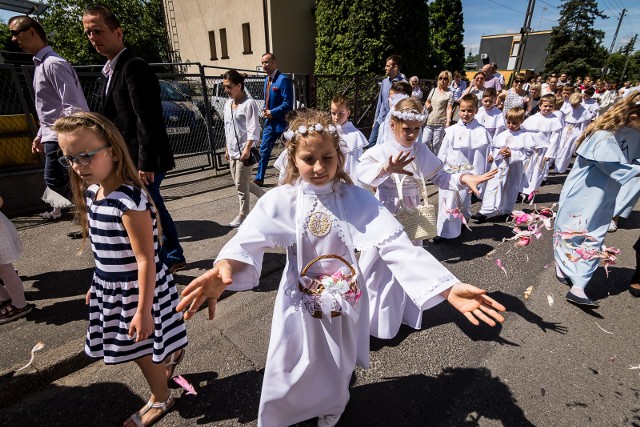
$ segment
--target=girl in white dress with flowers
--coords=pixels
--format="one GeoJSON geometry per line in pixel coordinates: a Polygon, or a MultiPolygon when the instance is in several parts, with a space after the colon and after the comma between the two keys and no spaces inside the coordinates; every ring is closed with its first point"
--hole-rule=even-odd
{"type": "Polygon", "coordinates": [[[337,423],[349,399],[349,382],[356,363],[366,368],[369,363],[369,333],[366,276],[361,275],[368,267],[356,259],[354,251],[374,248],[419,305],[445,298],[474,324],[481,320],[492,325],[503,319],[499,312],[505,308],[485,295],[483,290],[459,282],[436,260],[421,248],[413,246],[394,217],[367,191],[351,184],[342,167],[344,158],[339,146],[339,132],[327,113],[307,109],[290,122],[290,130],[285,133],[290,166],[284,184],[270,191],[261,198],[240,227],[238,232],[219,253],[213,268],[187,286],[177,310],[189,308],[184,317],[190,319],[204,301],[208,300],[210,320],[214,317],[216,301],[224,290],[250,289],[258,284],[265,249],[281,245],[287,248],[287,262],[276,298],[258,416],[258,426],[287,426],[318,416],[318,426],[332,426],[337,423]],[[447,275],[452,278],[437,286],[429,286],[426,277],[447,275]]]}

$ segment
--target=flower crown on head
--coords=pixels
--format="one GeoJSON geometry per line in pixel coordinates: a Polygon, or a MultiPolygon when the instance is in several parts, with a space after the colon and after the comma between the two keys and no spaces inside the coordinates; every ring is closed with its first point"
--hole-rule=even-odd
{"type": "Polygon", "coordinates": [[[319,123],[314,124],[309,124],[308,126],[300,125],[295,131],[290,129],[289,129],[283,133],[283,137],[286,141],[290,141],[297,137],[306,136],[310,134],[325,132],[337,136],[340,130],[340,125],[336,124],[331,124],[326,127],[319,123]]]}
{"type": "Polygon", "coordinates": [[[404,108],[400,110],[392,110],[392,115],[404,121],[418,121],[423,122],[427,119],[427,115],[423,112],[418,111],[414,108],[404,108]]]}

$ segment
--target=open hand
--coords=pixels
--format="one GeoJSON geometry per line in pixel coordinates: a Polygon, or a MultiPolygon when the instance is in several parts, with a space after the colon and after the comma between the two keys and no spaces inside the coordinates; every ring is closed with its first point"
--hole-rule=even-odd
{"type": "Polygon", "coordinates": [[[494,169],[482,175],[465,174],[460,179],[462,184],[467,186],[471,192],[473,192],[476,196],[480,195],[479,191],[477,187],[478,185],[491,179],[494,175],[498,173],[498,169],[494,169]]]}
{"type": "Polygon", "coordinates": [[[453,307],[464,315],[470,322],[476,326],[480,324],[480,320],[491,326],[495,326],[497,321],[501,323],[506,319],[497,312],[501,311],[505,311],[505,307],[490,297],[486,295],[486,291],[469,284],[459,283],[450,288],[446,296],[447,300],[453,307]]]}
{"type": "Polygon", "coordinates": [[[194,280],[183,290],[181,294],[183,298],[179,303],[176,310],[180,312],[189,307],[184,316],[185,320],[190,319],[197,311],[204,301],[208,301],[209,320],[213,319],[215,315],[215,310],[218,299],[227,286],[232,283],[232,264],[238,261],[220,260],[213,268],[194,280]]]}
{"type": "Polygon", "coordinates": [[[394,157],[389,155],[389,159],[387,165],[385,165],[384,170],[389,173],[393,173],[404,174],[409,176],[413,176],[413,173],[404,169],[404,167],[411,163],[415,158],[415,156],[412,156],[410,152],[400,152],[394,157]]]}

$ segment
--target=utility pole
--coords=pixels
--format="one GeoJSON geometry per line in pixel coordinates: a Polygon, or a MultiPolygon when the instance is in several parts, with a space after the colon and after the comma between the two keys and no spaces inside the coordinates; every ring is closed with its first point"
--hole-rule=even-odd
{"type": "Polygon", "coordinates": [[[514,72],[511,76],[510,80],[510,84],[515,76],[519,74],[521,69],[525,51],[528,34],[531,30],[531,23],[536,0],[529,0],[527,10],[523,27],[521,29],[521,34],[520,45],[514,68],[514,72]]]}
{"type": "Polygon", "coordinates": [[[612,54],[615,47],[615,44],[620,27],[625,14],[628,11],[625,9],[623,9],[620,16],[613,38],[609,51],[609,54],[603,70],[603,76],[605,76],[609,74],[609,68],[608,68],[610,60],[611,54],[612,54]]]}
{"type": "Polygon", "coordinates": [[[637,41],[638,34],[635,34],[635,35],[632,40],[631,46],[630,47],[626,53],[626,59],[622,74],[621,75],[619,84],[622,84],[623,81],[626,80],[626,72],[630,59],[630,55],[633,50],[634,50],[636,39],[637,41]]]}

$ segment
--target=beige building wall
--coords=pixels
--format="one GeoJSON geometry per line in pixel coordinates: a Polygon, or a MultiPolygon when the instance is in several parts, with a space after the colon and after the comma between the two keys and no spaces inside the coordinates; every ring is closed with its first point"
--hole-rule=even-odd
{"type": "MultiPolygon", "coordinates": [[[[315,0],[172,0],[173,12],[167,11],[170,0],[164,0],[165,9],[170,18],[173,13],[177,32],[179,54],[182,62],[198,62],[207,65],[249,70],[256,70],[260,65],[261,55],[268,49],[276,54],[279,68],[286,73],[312,73],[315,59],[315,0]],[[245,37],[243,33],[243,24],[249,24],[250,40],[250,52],[245,52],[245,37]],[[265,4],[269,27],[267,44],[264,22],[265,4]],[[223,40],[226,33],[226,55],[224,55],[223,40]],[[215,46],[215,56],[212,56],[211,41],[215,46]]],[[[172,28],[168,28],[169,37],[174,37],[172,28]]],[[[210,74],[219,74],[217,70],[210,74]]]]}
{"type": "MultiPolygon", "coordinates": [[[[204,65],[208,65],[250,70],[255,70],[260,64],[260,57],[266,49],[264,25],[263,0],[173,0],[174,13],[181,60],[185,62],[199,62],[204,65]],[[243,25],[248,23],[250,32],[250,52],[244,52],[243,25]],[[226,33],[226,54],[225,56],[223,42],[224,36],[221,32],[226,33]],[[215,43],[215,56],[212,56],[211,42],[215,43]],[[212,38],[210,32],[214,34],[212,38]]],[[[169,27],[169,37],[173,32],[169,27]]]]}

